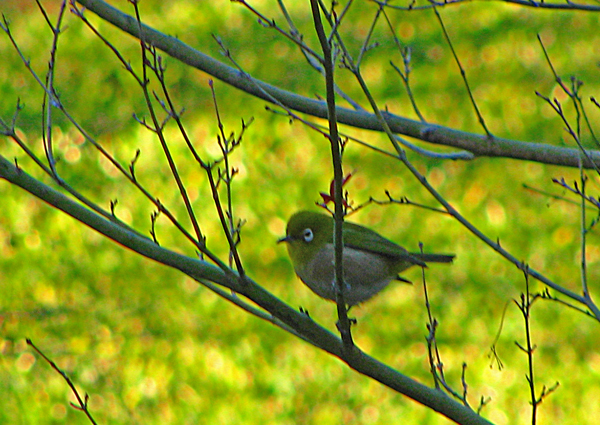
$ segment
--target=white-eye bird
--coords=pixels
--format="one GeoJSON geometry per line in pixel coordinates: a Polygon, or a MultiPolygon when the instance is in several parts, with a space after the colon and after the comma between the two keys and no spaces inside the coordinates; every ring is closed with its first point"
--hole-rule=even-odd
{"type": "MultiPolygon", "coordinates": [[[[354,306],[369,299],[382,290],[393,280],[407,281],[397,275],[413,265],[426,266],[427,262],[449,263],[453,261],[454,255],[410,253],[405,249],[372,230],[357,224],[343,221],[343,270],[345,287],[344,292],[345,303],[349,306],[354,306]]],[[[296,273],[303,282],[317,295],[335,302],[336,296],[334,277],[334,259],[333,238],[334,220],[332,216],[309,211],[298,211],[287,222],[286,235],[278,241],[285,242],[296,273]]]]}

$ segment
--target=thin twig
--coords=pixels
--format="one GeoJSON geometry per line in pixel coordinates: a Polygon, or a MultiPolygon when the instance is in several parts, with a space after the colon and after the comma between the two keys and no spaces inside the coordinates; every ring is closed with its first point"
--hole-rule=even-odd
{"type": "MultiPolygon", "coordinates": [[[[583,106],[579,94],[579,90],[581,86],[581,82],[577,81],[573,78],[571,90],[568,88],[558,74],[544,45],[538,33],[537,37],[549,67],[557,83],[562,90],[571,100],[576,111],[576,130],[573,129],[569,120],[565,115],[561,104],[559,100],[555,98],[552,100],[548,97],[542,95],[536,91],[536,95],[546,101],[562,120],[565,125],[565,129],[577,145],[581,152],[592,165],[596,172],[600,175],[600,167],[593,161],[591,161],[591,152],[582,145],[581,140],[581,128],[580,123],[583,106]]],[[[581,167],[581,159],[578,159],[578,167],[581,167]]],[[[591,126],[587,127],[591,130],[591,126]]],[[[587,122],[587,114],[586,119],[587,122]]]]}
{"type": "Polygon", "coordinates": [[[479,122],[482,127],[489,138],[493,138],[492,134],[488,128],[482,115],[478,107],[467,78],[466,73],[457,54],[455,50],[452,42],[443,21],[441,16],[437,9],[435,2],[431,2],[434,7],[432,9],[434,12],[442,29],[445,38],[448,45],[449,46],[455,61],[458,67],[466,89],[473,107],[477,116],[479,122]]]}
{"type": "Polygon", "coordinates": [[[583,170],[580,166],[580,181],[582,197],[581,198],[581,205],[580,209],[581,213],[581,223],[580,227],[581,231],[581,281],[583,296],[590,299],[589,287],[588,289],[587,273],[586,250],[587,234],[586,209],[586,194],[585,192],[587,177],[583,172],[583,170]]]}
{"type": "Polygon", "coordinates": [[[525,347],[515,340],[515,345],[527,355],[528,363],[528,371],[526,377],[530,392],[530,403],[532,407],[532,425],[536,425],[537,421],[538,408],[542,401],[560,385],[557,381],[550,389],[544,385],[543,386],[539,396],[536,395],[535,385],[534,364],[534,353],[537,347],[532,341],[531,326],[531,313],[532,307],[536,300],[543,298],[543,294],[531,294],[529,291],[529,276],[526,266],[523,270],[525,281],[525,292],[520,295],[520,301],[513,300],[523,315],[524,321],[526,341],[525,347]]]}
{"type": "Polygon", "coordinates": [[[59,11],[56,25],[52,25],[49,18],[39,0],[35,1],[42,12],[53,34],[52,45],[50,52],[50,58],[48,62],[48,70],[45,83],[49,90],[44,92],[44,96],[42,101],[44,112],[44,122],[42,126],[42,140],[49,167],[55,180],[60,181],[62,180],[56,169],[56,160],[54,156],[53,141],[53,124],[52,111],[56,104],[55,99],[57,99],[56,92],[54,85],[54,79],[56,64],[56,59],[59,37],[62,31],[61,27],[66,7],[66,0],[62,2],[59,11]]]}
{"type": "Polygon", "coordinates": [[[321,56],[302,41],[302,38],[298,37],[298,33],[293,31],[288,32],[284,30],[278,25],[276,23],[274,19],[268,18],[247,2],[243,0],[231,0],[231,2],[236,3],[240,3],[245,7],[251,12],[259,18],[259,22],[264,25],[263,26],[274,29],[282,35],[294,43],[298,45],[301,49],[303,51],[315,58],[317,58],[322,64],[323,60],[321,56]]]}
{"type": "Polygon", "coordinates": [[[533,356],[536,346],[532,344],[532,339],[530,325],[531,308],[537,297],[535,296],[532,297],[529,291],[529,276],[526,269],[524,269],[525,283],[525,292],[521,294],[520,301],[514,300],[514,301],[523,315],[525,330],[526,343],[525,347],[515,341],[515,344],[527,355],[528,365],[528,371],[526,377],[530,392],[530,403],[532,407],[532,425],[536,424],[538,403],[535,391],[535,380],[533,360],[533,356]]]}
{"type": "MultiPolygon", "coordinates": [[[[423,287],[425,304],[428,317],[427,327],[428,333],[426,337],[429,364],[435,387],[439,390],[442,386],[446,392],[461,402],[466,407],[471,409],[467,399],[467,385],[465,376],[466,370],[466,363],[463,363],[463,368],[461,378],[461,382],[463,389],[462,394],[453,389],[446,379],[444,371],[444,364],[442,361],[440,352],[437,344],[436,335],[439,323],[432,313],[429,298],[425,274],[425,267],[421,267],[421,272],[423,287]]],[[[423,244],[419,243],[420,252],[423,253],[423,244]]]]}
{"type": "MultiPolygon", "coordinates": [[[[156,49],[148,43],[142,35],[140,42],[142,69],[142,82],[141,87],[151,119],[153,123],[153,129],[157,136],[168,163],[172,175],[175,181],[183,201],[191,223],[194,228],[198,242],[204,240],[184,183],[180,175],[175,161],[163,132],[164,124],[159,123],[158,117],[151,100],[150,92],[148,88],[149,82],[148,69],[152,70],[156,75],[160,77],[163,71],[160,62],[157,58],[156,49]]],[[[141,30],[141,19],[137,1],[132,1],[134,7],[136,19],[139,26],[140,34],[144,34],[141,30]]]]}
{"type": "Polygon", "coordinates": [[[491,353],[487,356],[493,360],[490,364],[490,368],[492,367],[494,360],[498,366],[498,370],[502,370],[504,366],[503,363],[498,354],[497,345],[502,332],[503,327],[507,309],[509,305],[509,302],[506,302],[504,307],[500,321],[500,324],[498,328],[498,331],[495,338],[490,347],[491,353]]]}
{"type": "MultiPolygon", "coordinates": [[[[218,137],[218,143],[221,149],[224,166],[224,175],[219,173],[220,180],[225,182],[226,190],[226,201],[227,205],[225,214],[224,215],[219,201],[216,206],[229,244],[229,254],[230,268],[234,262],[241,277],[245,276],[245,272],[237,248],[240,238],[241,222],[237,225],[234,224],[234,218],[232,194],[232,179],[237,173],[236,169],[232,168],[229,163],[229,157],[231,153],[241,142],[241,138],[246,127],[246,125],[243,120],[241,134],[237,139],[232,136],[228,138],[225,134],[219,111],[217,99],[212,80],[209,83],[213,99],[213,103],[220,133],[218,137]]],[[[212,174],[212,169],[206,171],[212,174]]]]}
{"type": "Polygon", "coordinates": [[[64,371],[57,366],[56,363],[49,358],[33,343],[31,339],[27,338],[26,340],[27,344],[33,348],[54,370],[60,374],[67,383],[73,393],[78,401],[78,406],[71,402],[71,406],[78,410],[84,412],[87,417],[92,424],[96,425],[96,422],[93,418],[88,408],[89,395],[86,393],[83,399],[82,398],[71,380],[64,371]]]}
{"type": "MultiPolygon", "coordinates": [[[[534,187],[524,182],[521,186],[525,189],[538,194],[543,195],[548,198],[579,206],[580,202],[575,200],[569,199],[564,196],[558,195],[545,190],[534,187]]],[[[589,205],[586,205],[586,209],[598,211],[598,207],[593,207],[589,205]]],[[[560,180],[554,179],[553,178],[553,182],[561,185],[560,180]]],[[[592,202],[589,199],[588,202],[592,202]]]]}
{"type": "Polygon", "coordinates": [[[395,28],[384,9],[383,13],[389,30],[393,38],[395,44],[403,60],[404,71],[400,70],[391,60],[390,62],[391,66],[397,71],[401,78],[414,111],[421,121],[425,123],[426,121],[423,115],[417,105],[415,97],[413,93],[409,82],[411,70],[411,48],[408,46],[403,46],[398,37],[395,28]]]}
{"type": "MultiPolygon", "coordinates": [[[[358,60],[353,59],[342,38],[337,32],[335,36],[337,44],[342,52],[342,59],[343,65],[353,73],[359,71],[363,53],[368,49],[368,43],[376,22],[380,15],[378,11],[374,18],[369,32],[360,51],[360,56],[358,60]]],[[[393,136],[397,142],[410,149],[420,154],[428,157],[440,159],[465,160],[470,160],[474,158],[474,156],[471,152],[465,151],[449,153],[440,153],[427,150],[417,146],[409,142],[405,139],[396,134],[393,136]]],[[[328,20],[332,25],[332,19],[330,15],[326,15],[328,20]]]]}

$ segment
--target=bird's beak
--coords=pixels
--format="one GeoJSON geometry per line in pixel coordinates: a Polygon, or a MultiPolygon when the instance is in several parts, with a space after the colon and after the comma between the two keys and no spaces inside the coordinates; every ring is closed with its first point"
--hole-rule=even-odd
{"type": "Polygon", "coordinates": [[[288,242],[290,242],[292,238],[290,236],[287,236],[283,237],[277,240],[277,243],[288,242]]]}

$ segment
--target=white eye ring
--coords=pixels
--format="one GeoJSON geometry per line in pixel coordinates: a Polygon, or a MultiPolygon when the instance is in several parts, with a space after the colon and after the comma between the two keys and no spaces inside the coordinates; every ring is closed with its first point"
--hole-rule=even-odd
{"type": "Polygon", "coordinates": [[[303,238],[305,242],[310,242],[313,240],[314,236],[313,232],[310,228],[306,228],[303,232],[303,238]]]}

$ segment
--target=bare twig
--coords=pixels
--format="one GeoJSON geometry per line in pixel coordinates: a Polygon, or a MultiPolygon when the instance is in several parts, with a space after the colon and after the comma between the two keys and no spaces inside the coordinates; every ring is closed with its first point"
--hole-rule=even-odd
{"type": "Polygon", "coordinates": [[[403,196],[399,198],[394,198],[387,189],[385,193],[388,199],[386,200],[379,200],[371,196],[366,202],[360,204],[353,208],[353,213],[371,204],[376,204],[381,206],[394,204],[399,205],[409,205],[417,207],[425,210],[439,213],[447,215],[451,215],[447,211],[437,208],[422,204],[412,201],[407,197],[403,196]]]}
{"type": "MultiPolygon", "coordinates": [[[[444,371],[444,364],[441,358],[436,338],[436,334],[439,324],[438,320],[434,317],[429,299],[428,291],[425,276],[425,267],[421,267],[421,275],[423,286],[425,305],[427,313],[427,327],[428,333],[426,338],[428,353],[428,358],[430,369],[434,382],[435,388],[439,389],[443,387],[446,392],[459,401],[466,407],[471,409],[467,399],[467,390],[468,386],[466,382],[466,363],[463,363],[461,376],[462,394],[457,391],[447,382],[444,371]]],[[[421,242],[419,246],[421,253],[423,253],[423,245],[421,242]]]]}
{"type": "MultiPolygon", "coordinates": [[[[561,89],[571,100],[576,113],[576,128],[574,129],[566,116],[559,100],[555,98],[552,100],[548,97],[542,95],[536,91],[536,95],[546,101],[562,120],[565,125],[565,129],[577,145],[581,152],[589,162],[591,158],[591,152],[582,145],[581,140],[581,118],[585,119],[586,124],[597,146],[600,144],[595,136],[579,94],[579,91],[583,83],[574,77],[571,78],[571,88],[567,87],[557,72],[543,43],[538,33],[537,37],[540,44],[549,67],[557,83],[561,89]]],[[[600,167],[592,161],[593,167],[600,176],[600,167]]],[[[581,158],[578,162],[578,167],[581,168],[581,158]]]]}
{"type": "MultiPolygon", "coordinates": [[[[63,109],[63,112],[76,127],[81,134],[131,182],[141,191],[148,200],[152,202],[161,213],[165,215],[178,230],[182,234],[204,255],[209,258],[227,272],[228,267],[206,247],[204,238],[192,213],[191,220],[195,228],[196,237],[192,236],[166,206],[143,186],[134,175],[132,165],[128,169],[122,165],[98,143],[63,109]]],[[[104,37],[86,18],[83,10],[77,8],[73,2],[72,8],[73,13],[83,21],[87,26],[113,53],[123,65],[125,69],[141,87],[147,86],[148,81],[136,74],[131,65],[122,55],[117,48],[104,37]]],[[[152,113],[154,117],[153,126],[149,126],[142,119],[141,124],[154,133],[160,132],[159,136],[164,140],[161,129],[165,125],[159,122],[156,114],[152,113]]],[[[152,55],[157,59],[145,65],[152,65],[157,72],[158,79],[164,81],[164,76],[160,62],[157,57],[154,49],[152,55]]],[[[167,118],[173,118],[179,123],[178,118],[179,114],[175,112],[169,97],[167,95],[167,100],[172,109],[167,118]]],[[[146,92],[147,106],[154,111],[150,96],[146,92]]],[[[146,57],[146,53],[142,53],[142,58],[146,57]]],[[[160,107],[166,107],[163,102],[160,107]]]]}
{"type": "Polygon", "coordinates": [[[490,347],[491,352],[487,357],[492,359],[490,364],[490,368],[493,367],[493,361],[498,365],[498,370],[502,370],[504,366],[503,363],[498,354],[497,348],[497,344],[501,335],[503,327],[507,309],[509,305],[509,302],[506,302],[503,310],[498,329],[496,336],[490,347]]]}
{"type": "Polygon", "coordinates": [[[549,389],[544,385],[539,396],[536,395],[535,385],[534,364],[534,353],[537,347],[532,341],[531,326],[531,313],[532,307],[536,300],[541,298],[541,294],[531,294],[529,291],[529,276],[526,266],[523,270],[525,281],[525,292],[521,294],[519,301],[513,300],[523,315],[524,321],[526,342],[524,346],[515,340],[517,347],[527,355],[528,363],[528,371],[526,377],[530,392],[530,403],[532,407],[532,425],[536,425],[537,419],[538,407],[546,397],[558,387],[558,382],[549,389]]]}
{"type": "Polygon", "coordinates": [[[450,37],[445,26],[441,16],[435,5],[435,2],[432,2],[433,8],[432,8],[437,18],[442,30],[447,43],[451,51],[455,61],[458,67],[466,89],[473,107],[477,116],[479,122],[482,127],[489,138],[493,138],[493,135],[488,128],[482,115],[478,107],[467,78],[466,73],[456,52],[450,37]]]}
{"type": "Polygon", "coordinates": [[[588,286],[587,271],[586,253],[587,231],[588,233],[586,215],[586,185],[587,177],[583,172],[583,170],[580,166],[580,170],[581,200],[581,204],[580,208],[581,214],[580,235],[581,239],[581,258],[580,262],[581,268],[581,281],[583,296],[590,299],[590,294],[588,286]]]}
{"type": "Polygon", "coordinates": [[[44,123],[42,127],[42,137],[44,148],[48,163],[50,169],[54,178],[58,181],[62,181],[56,169],[56,158],[54,157],[53,142],[53,124],[52,111],[57,105],[58,96],[54,87],[54,80],[56,63],[56,59],[59,37],[62,31],[62,23],[66,6],[66,0],[62,1],[59,11],[56,25],[52,25],[50,20],[39,0],[36,0],[38,7],[42,12],[53,34],[52,45],[50,52],[50,58],[48,62],[48,70],[46,77],[45,85],[51,90],[44,92],[43,102],[44,116],[44,123]]]}
{"type": "Polygon", "coordinates": [[[77,400],[78,404],[70,403],[72,407],[85,413],[87,417],[92,424],[96,425],[96,422],[92,416],[88,408],[89,397],[87,393],[85,395],[83,399],[82,398],[71,380],[65,372],[56,365],[54,361],[49,358],[28,338],[26,340],[27,344],[33,348],[53,369],[61,375],[71,389],[77,400]]]}
{"type": "MultiPolygon", "coordinates": [[[[150,70],[161,79],[164,75],[164,70],[154,47],[145,40],[142,35],[140,42],[142,69],[141,87],[153,124],[153,129],[157,136],[168,163],[172,175],[176,183],[190,220],[196,235],[196,240],[204,242],[204,238],[201,231],[184,183],[178,170],[177,165],[169,147],[168,142],[163,132],[164,124],[160,123],[156,112],[153,106],[149,89],[149,80],[148,71],[150,70]]],[[[132,1],[134,7],[136,18],[141,34],[141,19],[137,1],[132,1]]]]}
{"type": "MultiPolygon", "coordinates": [[[[212,80],[209,83],[212,94],[218,126],[220,134],[217,138],[222,154],[224,165],[222,174],[219,170],[219,179],[216,184],[214,189],[216,190],[220,181],[224,181],[226,188],[226,210],[223,214],[223,209],[219,201],[216,207],[229,243],[229,255],[230,267],[235,263],[237,269],[241,276],[245,274],[237,248],[241,237],[241,227],[243,223],[241,220],[235,223],[234,216],[231,184],[234,177],[237,173],[236,169],[230,166],[229,157],[235,148],[240,145],[247,124],[242,120],[242,128],[240,134],[236,139],[233,134],[230,136],[225,136],[224,127],[219,112],[217,99],[212,80]]],[[[212,170],[207,170],[212,175],[212,170]]],[[[209,175],[209,180],[212,181],[209,175]]]]}

